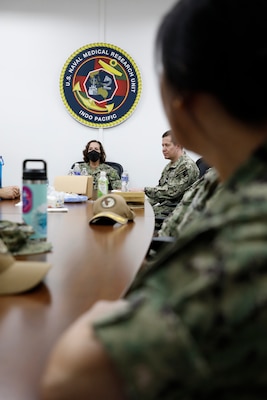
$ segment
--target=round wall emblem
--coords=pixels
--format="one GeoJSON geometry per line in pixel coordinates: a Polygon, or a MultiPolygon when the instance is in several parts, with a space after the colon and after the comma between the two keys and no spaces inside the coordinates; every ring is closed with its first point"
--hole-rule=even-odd
{"type": "Polygon", "coordinates": [[[63,67],[60,77],[60,91],[63,102],[70,114],[79,122],[91,127],[100,128],[105,128],[117,125],[125,121],[133,112],[136,107],[140,97],[142,86],[141,77],[138,68],[132,58],[124,51],[116,46],[104,43],[93,43],[79,49],[70,56],[63,67]]]}

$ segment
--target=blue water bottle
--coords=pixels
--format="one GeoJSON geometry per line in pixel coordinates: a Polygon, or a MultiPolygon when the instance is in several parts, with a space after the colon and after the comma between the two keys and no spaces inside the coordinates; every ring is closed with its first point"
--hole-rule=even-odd
{"type": "Polygon", "coordinates": [[[31,239],[40,240],[45,240],[47,237],[47,188],[48,184],[47,177],[47,166],[45,161],[40,159],[28,159],[23,161],[23,176],[22,205],[22,209],[23,219],[25,223],[32,226],[34,230],[34,233],[31,237],[31,239]]]}
{"type": "Polygon", "coordinates": [[[2,156],[0,156],[0,188],[2,188],[2,166],[4,165],[4,161],[2,156]]]}

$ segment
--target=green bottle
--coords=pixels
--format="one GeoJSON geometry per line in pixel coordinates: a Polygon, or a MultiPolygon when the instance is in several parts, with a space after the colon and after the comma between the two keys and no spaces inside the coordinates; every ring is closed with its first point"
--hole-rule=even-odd
{"type": "Polygon", "coordinates": [[[100,174],[100,176],[98,180],[97,196],[98,198],[104,195],[108,194],[108,180],[106,176],[106,172],[105,171],[101,171],[100,174]]]}

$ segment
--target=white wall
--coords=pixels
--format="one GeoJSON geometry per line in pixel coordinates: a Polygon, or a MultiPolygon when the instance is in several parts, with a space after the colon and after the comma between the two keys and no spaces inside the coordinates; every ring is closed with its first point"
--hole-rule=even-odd
{"type": "MultiPolygon", "coordinates": [[[[1,131],[0,154],[4,156],[5,163],[3,170],[3,185],[21,184],[23,160],[29,158],[42,158],[47,161],[49,181],[52,185],[55,175],[66,174],[73,161],[82,159],[82,151],[88,141],[95,138],[101,140],[104,146],[109,160],[119,161],[129,172],[132,187],[157,184],[162,169],[166,163],[161,152],[161,135],[169,126],[162,109],[153,56],[155,33],[160,19],[175,0],[74,0],[1,0],[0,9],[0,43],[1,61],[0,66],[1,88],[0,93],[1,131]],[[59,77],[64,64],[70,55],[84,45],[100,41],[118,46],[128,53],[134,60],[140,69],[143,87],[140,101],[132,115],[123,123],[114,127],[102,129],[89,127],[79,123],[70,116],[61,99],[59,89],[59,77]]],[[[189,153],[196,160],[197,155],[189,153]]]]}

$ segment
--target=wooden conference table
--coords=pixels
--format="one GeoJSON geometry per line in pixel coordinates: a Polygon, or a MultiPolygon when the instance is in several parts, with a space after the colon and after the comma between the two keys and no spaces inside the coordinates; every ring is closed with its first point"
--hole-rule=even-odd
{"type": "MultiPolygon", "coordinates": [[[[146,202],[144,208],[135,209],[136,215],[135,221],[124,226],[89,226],[88,222],[92,214],[92,202],[88,201],[84,203],[67,203],[68,213],[48,213],[48,241],[52,243],[53,249],[51,253],[28,257],[28,259],[45,260],[51,263],[52,267],[42,283],[32,290],[24,294],[11,296],[0,296],[0,400],[38,400],[39,381],[49,352],[58,337],[77,317],[90,308],[93,303],[99,299],[107,299],[112,300],[121,297],[132,282],[145,256],[153,234],[154,226],[154,216],[152,207],[146,202]]],[[[0,201],[0,219],[21,222],[21,207],[15,205],[16,201],[0,201]]]]}

